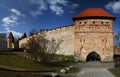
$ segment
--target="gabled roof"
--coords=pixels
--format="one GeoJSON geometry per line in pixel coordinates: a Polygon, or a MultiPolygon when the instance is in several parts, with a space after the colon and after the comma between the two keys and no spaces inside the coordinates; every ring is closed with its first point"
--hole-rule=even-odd
{"type": "Polygon", "coordinates": [[[105,10],[101,8],[89,8],[83,11],[77,15],[73,17],[73,20],[84,18],[108,18],[109,20],[109,18],[114,20],[116,17],[112,15],[105,10]]]}
{"type": "Polygon", "coordinates": [[[10,39],[14,39],[14,37],[12,33],[13,32],[10,32],[8,38],[10,39]]]}

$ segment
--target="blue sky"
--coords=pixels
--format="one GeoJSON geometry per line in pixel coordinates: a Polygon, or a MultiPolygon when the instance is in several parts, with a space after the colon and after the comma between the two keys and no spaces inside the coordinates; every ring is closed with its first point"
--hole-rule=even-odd
{"type": "Polygon", "coordinates": [[[90,8],[103,8],[109,12],[113,15],[117,17],[116,21],[115,19],[114,30],[116,32],[120,32],[120,0],[0,0],[0,28],[0,32],[4,32],[8,34],[11,30],[12,31],[15,37],[20,37],[24,32],[28,33],[33,29],[37,30],[38,31],[41,29],[50,29],[58,27],[63,26],[74,24],[73,20],[72,22],[72,17],[76,15],[85,9],[90,8]]]}

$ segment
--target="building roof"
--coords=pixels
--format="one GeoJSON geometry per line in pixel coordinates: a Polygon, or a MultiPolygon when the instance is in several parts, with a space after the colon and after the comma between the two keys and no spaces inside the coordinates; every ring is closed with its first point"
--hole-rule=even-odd
{"type": "Polygon", "coordinates": [[[8,38],[10,39],[14,39],[14,37],[12,33],[13,32],[10,32],[8,38]]]}
{"type": "Polygon", "coordinates": [[[84,18],[104,18],[113,19],[113,21],[116,17],[112,15],[105,10],[101,8],[89,8],[83,11],[77,15],[73,17],[73,20],[84,18]]]}

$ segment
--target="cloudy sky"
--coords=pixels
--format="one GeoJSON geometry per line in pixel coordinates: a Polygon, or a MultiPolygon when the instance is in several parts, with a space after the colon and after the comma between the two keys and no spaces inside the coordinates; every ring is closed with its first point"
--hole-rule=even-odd
{"type": "Polygon", "coordinates": [[[70,25],[74,23],[71,18],[85,9],[90,8],[103,8],[118,18],[115,21],[115,29],[114,27],[115,32],[120,32],[120,0],[0,0],[0,32],[4,32],[8,34],[11,30],[12,31],[15,37],[20,37],[24,32],[28,33],[33,29],[37,30],[38,31],[41,29],[50,29],[62,26],[70,25]]]}

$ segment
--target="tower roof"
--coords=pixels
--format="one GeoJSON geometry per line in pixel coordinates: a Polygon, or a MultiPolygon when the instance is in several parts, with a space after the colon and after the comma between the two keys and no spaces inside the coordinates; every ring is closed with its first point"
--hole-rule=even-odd
{"type": "Polygon", "coordinates": [[[113,19],[113,21],[116,17],[112,15],[105,10],[101,8],[89,8],[83,11],[77,15],[73,17],[73,20],[87,18],[102,18],[113,19]]]}
{"type": "Polygon", "coordinates": [[[8,38],[10,39],[14,39],[14,37],[12,33],[13,32],[10,32],[8,38]]]}

